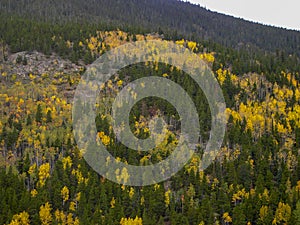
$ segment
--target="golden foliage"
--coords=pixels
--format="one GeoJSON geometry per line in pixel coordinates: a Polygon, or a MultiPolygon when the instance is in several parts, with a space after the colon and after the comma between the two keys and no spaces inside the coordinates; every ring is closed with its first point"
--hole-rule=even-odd
{"type": "Polygon", "coordinates": [[[30,224],[29,215],[27,212],[24,211],[19,214],[14,215],[10,224],[9,222],[9,225],[28,225],[30,224]]]}
{"type": "Polygon", "coordinates": [[[42,164],[39,168],[38,177],[39,177],[39,181],[38,183],[40,187],[43,187],[45,185],[46,179],[50,177],[50,164],[48,163],[44,163],[46,164],[42,164]]]}
{"type": "Polygon", "coordinates": [[[61,195],[63,200],[63,202],[65,202],[69,200],[69,191],[68,187],[64,186],[61,191],[61,195]]]}
{"type": "Polygon", "coordinates": [[[46,204],[41,206],[40,209],[39,214],[41,222],[42,225],[47,225],[51,224],[52,220],[51,210],[51,205],[47,202],[46,204]]]}
{"type": "Polygon", "coordinates": [[[121,218],[120,225],[142,225],[142,218],[140,218],[136,216],[135,219],[129,218],[121,218]]]}

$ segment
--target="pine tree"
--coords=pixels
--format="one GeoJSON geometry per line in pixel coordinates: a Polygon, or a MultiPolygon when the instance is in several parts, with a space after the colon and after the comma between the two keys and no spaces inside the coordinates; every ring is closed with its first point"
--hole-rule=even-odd
{"type": "Polygon", "coordinates": [[[48,110],[47,113],[46,117],[46,121],[47,123],[51,123],[52,121],[52,115],[51,110],[48,110]]]}
{"type": "Polygon", "coordinates": [[[38,104],[36,113],[35,118],[35,119],[37,123],[41,123],[42,122],[43,112],[42,114],[42,109],[40,104],[38,104]]]}
{"type": "Polygon", "coordinates": [[[300,225],[300,201],[298,201],[296,205],[296,208],[293,212],[293,217],[294,223],[292,224],[296,225],[300,225]]]}

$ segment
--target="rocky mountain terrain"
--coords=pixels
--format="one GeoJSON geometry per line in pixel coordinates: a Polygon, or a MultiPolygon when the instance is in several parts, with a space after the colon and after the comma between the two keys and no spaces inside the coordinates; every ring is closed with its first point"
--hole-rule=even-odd
{"type": "Polygon", "coordinates": [[[53,76],[58,73],[66,73],[71,74],[79,72],[81,66],[72,63],[68,60],[61,59],[60,57],[54,54],[47,56],[42,53],[35,51],[30,52],[28,51],[21,52],[15,53],[8,56],[7,60],[2,62],[2,70],[7,72],[7,76],[10,77],[14,75],[23,79],[30,79],[29,76],[30,74],[40,76],[45,76],[47,73],[47,76],[53,76]]]}

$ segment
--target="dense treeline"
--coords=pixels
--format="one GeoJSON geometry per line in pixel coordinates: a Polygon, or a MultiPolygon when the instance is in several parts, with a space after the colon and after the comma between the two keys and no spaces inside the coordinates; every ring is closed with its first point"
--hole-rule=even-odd
{"type": "Polygon", "coordinates": [[[114,0],[88,0],[83,2],[79,0],[67,0],[62,3],[57,0],[48,1],[24,0],[20,1],[4,0],[0,4],[0,9],[2,13],[6,12],[24,16],[44,21],[52,21],[59,22],[64,21],[79,22],[86,21],[90,22],[111,24],[124,30],[129,26],[144,28],[150,31],[170,33],[177,39],[182,36],[188,39],[195,39],[192,37],[199,37],[206,40],[210,39],[214,42],[221,44],[228,47],[241,48],[245,48],[249,45],[254,48],[274,52],[278,49],[290,54],[295,54],[300,55],[300,36],[298,32],[255,24],[231,17],[216,13],[211,12],[198,6],[187,3],[174,0],[128,0],[124,1],[114,0]]]}
{"type": "MultiPolygon", "coordinates": [[[[0,224],[59,224],[76,225],[81,224],[126,225],[130,224],[147,225],[157,224],[200,225],[208,224],[239,225],[300,224],[300,68],[297,45],[299,33],[257,25],[211,13],[190,4],[171,1],[100,1],[68,2],[23,0],[19,1],[9,0],[0,2],[2,12],[0,30],[0,224]],[[110,106],[118,93],[126,84],[145,75],[160,76],[180,84],[193,100],[198,110],[201,134],[196,153],[189,163],[173,177],[162,183],[144,187],[133,187],[116,184],[97,174],[86,162],[73,137],[72,124],[72,101],[74,90],[87,66],[103,53],[127,42],[145,40],[160,40],[165,38],[190,49],[210,66],[222,88],[226,103],[227,128],[222,147],[215,161],[204,171],[198,171],[204,147],[209,137],[210,111],[203,93],[186,74],[170,65],[146,62],[130,66],[120,71],[102,86],[96,105],[96,117],[97,137],[119,161],[136,165],[146,165],[159,162],[167,157],[178,143],[178,132],[181,126],[178,114],[173,106],[160,98],[146,98],[134,106],[129,117],[132,132],[139,138],[149,137],[149,119],[160,115],[168,123],[167,132],[160,145],[148,152],[143,153],[134,151],[119,143],[111,126],[110,106]],[[26,54],[19,54],[14,61],[10,53],[34,50],[45,53],[54,65],[49,69],[31,71],[31,66],[39,64],[39,58],[34,59],[26,54]],[[76,63],[72,71],[72,63],[59,67],[59,56],[76,63]],[[202,20],[205,33],[194,21],[202,20]],[[238,49],[236,45],[242,39],[245,43],[238,49]],[[15,68],[22,68],[22,74],[17,74],[15,68]],[[181,38],[191,36],[190,42],[181,38]],[[177,8],[182,6],[182,10],[178,12],[177,8]],[[151,33],[157,29],[159,34],[151,33]],[[204,40],[208,37],[215,41],[204,40]],[[210,19],[214,15],[215,23],[210,19]],[[239,28],[241,33],[234,31],[239,28]]],[[[125,181],[129,178],[125,169],[115,173],[117,179],[125,181]]],[[[132,89],[131,96],[138,95],[132,89]]]]}
{"type": "MultiPolygon", "coordinates": [[[[39,22],[32,19],[27,19],[17,16],[1,15],[0,34],[0,39],[3,47],[8,44],[11,52],[28,51],[36,50],[48,54],[54,52],[76,63],[83,61],[86,63],[92,63],[96,58],[92,56],[89,51],[85,51],[80,47],[80,42],[84,42],[92,36],[95,36],[97,30],[115,30],[117,26],[105,24],[96,24],[84,22],[76,23],[77,22],[61,23],[39,22]],[[71,47],[65,44],[68,41],[72,43],[71,47]]],[[[227,68],[228,66],[236,74],[241,75],[249,72],[264,73],[271,82],[278,81],[278,76],[275,75],[282,71],[289,72],[295,72],[300,71],[300,65],[299,58],[294,54],[287,54],[282,50],[277,50],[273,53],[266,53],[251,47],[244,49],[237,50],[232,48],[228,48],[210,41],[205,41],[195,36],[196,42],[201,43],[198,47],[199,51],[216,52],[216,60],[213,65],[213,69],[216,70],[222,65],[227,68]]],[[[141,34],[146,35],[148,32],[144,28],[143,30],[135,27],[126,26],[127,36],[123,38],[127,41],[136,40],[136,35],[141,34]]],[[[171,34],[165,34],[167,39],[175,41],[178,37],[171,34]]],[[[4,51],[4,47],[0,50],[4,51]]]]}
{"type": "MultiPolygon", "coordinates": [[[[145,154],[132,151],[118,142],[111,128],[109,110],[105,106],[111,104],[116,94],[129,82],[145,74],[164,77],[180,83],[194,100],[200,117],[202,137],[197,153],[185,167],[168,181],[159,184],[143,187],[122,186],[109,181],[100,176],[87,165],[73,137],[71,117],[72,99],[66,98],[65,92],[77,85],[81,73],[29,74],[24,78],[15,76],[2,67],[1,88],[1,130],[0,134],[1,152],[0,160],[2,169],[0,175],[1,224],[134,224],[221,224],[298,224],[300,216],[300,179],[299,154],[300,126],[299,119],[300,87],[295,74],[282,72],[276,75],[279,83],[267,81],[264,75],[250,74],[246,76],[236,76],[230,69],[220,68],[215,72],[224,93],[227,104],[228,125],[223,145],[219,155],[213,164],[203,172],[198,170],[199,164],[209,128],[209,111],[203,95],[185,74],[169,65],[158,64],[154,62],[132,66],[122,70],[106,83],[97,103],[97,115],[95,119],[99,138],[112,154],[120,160],[131,164],[142,165],[159,162],[170,154],[177,141],[176,131],[180,128],[180,122],[173,107],[159,99],[146,99],[133,108],[130,119],[132,130],[137,137],[144,138],[149,134],[147,122],[152,116],[161,115],[169,123],[168,132],[161,145],[145,154]]],[[[126,41],[127,33],[120,31],[114,32],[96,32],[98,36],[91,36],[87,42],[82,43],[82,48],[94,55],[126,41]]],[[[197,47],[202,45],[192,42],[179,40],[175,43],[189,47],[211,66],[215,63],[215,54],[202,52],[197,47]]],[[[116,172],[117,179],[129,179],[126,170],[116,172]]],[[[136,35],[136,39],[146,38],[144,35],[136,35]]],[[[73,43],[63,42],[68,46],[73,43]]]]}

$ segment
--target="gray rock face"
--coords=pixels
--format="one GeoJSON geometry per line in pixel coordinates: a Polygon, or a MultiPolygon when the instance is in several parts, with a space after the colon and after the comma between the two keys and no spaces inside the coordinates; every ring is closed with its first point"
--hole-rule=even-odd
{"type": "Polygon", "coordinates": [[[7,60],[2,60],[2,70],[7,72],[8,77],[14,74],[18,76],[16,77],[28,78],[29,74],[32,74],[36,76],[41,76],[46,73],[48,76],[52,76],[58,73],[68,73],[70,74],[78,72],[81,67],[73,63],[68,60],[61,59],[60,57],[55,54],[48,56],[36,51],[30,52],[25,51],[23,52],[19,52],[8,56],[7,60]]]}

